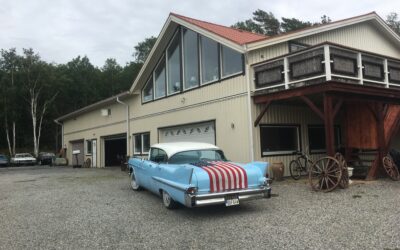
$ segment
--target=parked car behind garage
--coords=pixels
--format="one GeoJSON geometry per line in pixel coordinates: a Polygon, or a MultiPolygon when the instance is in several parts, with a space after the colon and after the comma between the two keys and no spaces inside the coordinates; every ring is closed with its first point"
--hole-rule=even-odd
{"type": "Polygon", "coordinates": [[[37,161],[39,165],[53,165],[54,162],[56,157],[54,153],[42,152],[40,152],[38,156],[37,161]]]}
{"type": "Polygon", "coordinates": [[[35,165],[37,161],[31,154],[27,153],[18,153],[20,154],[15,154],[15,156],[11,158],[10,163],[13,165],[35,165]]]}
{"type": "Polygon", "coordinates": [[[7,166],[9,163],[7,156],[6,156],[2,154],[0,154],[0,166],[7,166]]]}

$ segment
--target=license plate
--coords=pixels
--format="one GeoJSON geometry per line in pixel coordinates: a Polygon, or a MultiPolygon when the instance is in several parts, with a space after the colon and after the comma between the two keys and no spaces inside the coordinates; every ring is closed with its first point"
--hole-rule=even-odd
{"type": "Polygon", "coordinates": [[[238,197],[227,197],[225,200],[225,205],[228,206],[232,206],[239,205],[239,201],[238,197]]]}

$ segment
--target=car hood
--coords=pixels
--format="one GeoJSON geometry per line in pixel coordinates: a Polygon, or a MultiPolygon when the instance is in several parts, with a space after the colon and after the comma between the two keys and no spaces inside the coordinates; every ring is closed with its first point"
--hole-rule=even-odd
{"type": "Polygon", "coordinates": [[[17,158],[12,158],[12,160],[18,160],[16,161],[27,160],[37,160],[35,158],[31,157],[19,157],[17,158]]]}

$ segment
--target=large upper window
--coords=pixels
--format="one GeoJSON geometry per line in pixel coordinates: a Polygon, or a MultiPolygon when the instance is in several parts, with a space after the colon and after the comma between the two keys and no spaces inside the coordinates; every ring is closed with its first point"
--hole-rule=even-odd
{"type": "Polygon", "coordinates": [[[168,49],[167,48],[168,76],[168,94],[178,93],[181,89],[181,72],[180,39],[180,34],[181,33],[177,32],[172,41],[168,49]]]}
{"type": "Polygon", "coordinates": [[[286,154],[290,154],[296,151],[300,151],[300,126],[296,125],[261,125],[260,128],[261,144],[261,148],[262,156],[275,155],[286,154]]]}
{"type": "MultiPolygon", "coordinates": [[[[309,125],[308,128],[308,133],[309,149],[310,153],[321,153],[326,152],[325,130],[325,129],[324,125],[309,125]]],[[[340,127],[335,125],[334,129],[335,143],[336,150],[340,147],[341,142],[341,138],[340,127]]]]}
{"type": "Polygon", "coordinates": [[[184,89],[189,89],[195,87],[199,85],[199,66],[198,43],[198,38],[197,33],[190,30],[183,28],[183,38],[184,72],[184,89]]]}
{"type": "Polygon", "coordinates": [[[223,77],[240,73],[243,71],[242,56],[241,54],[225,46],[221,46],[222,50],[221,52],[222,54],[222,75],[223,77]]]}
{"type": "Polygon", "coordinates": [[[243,72],[243,58],[242,54],[215,41],[199,34],[185,27],[179,27],[176,31],[164,50],[164,54],[153,70],[150,79],[146,83],[142,90],[142,103],[148,102],[188,90],[196,88],[203,85],[221,80],[223,78],[236,75],[243,72]]]}
{"type": "Polygon", "coordinates": [[[150,147],[150,133],[140,133],[142,134],[137,134],[133,136],[134,155],[143,155],[148,154],[150,147]]]}
{"type": "Polygon", "coordinates": [[[155,99],[162,97],[166,95],[166,78],[165,61],[165,57],[163,57],[160,61],[155,71],[154,70],[155,95],[155,99]]]}
{"type": "Polygon", "coordinates": [[[210,39],[203,36],[201,36],[201,58],[202,78],[202,82],[203,84],[209,82],[214,81],[219,79],[218,46],[218,43],[210,39]]]}
{"type": "Polygon", "coordinates": [[[150,78],[143,89],[142,93],[143,101],[143,102],[147,102],[153,100],[153,77],[150,77],[150,78]]]}

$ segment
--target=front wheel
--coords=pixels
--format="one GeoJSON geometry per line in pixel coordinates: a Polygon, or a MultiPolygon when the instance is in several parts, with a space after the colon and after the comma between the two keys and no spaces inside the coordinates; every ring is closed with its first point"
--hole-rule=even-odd
{"type": "Polygon", "coordinates": [[[141,188],[138,184],[136,178],[134,170],[132,168],[132,171],[130,175],[130,180],[131,188],[136,191],[140,190],[141,188]]]}
{"type": "Polygon", "coordinates": [[[176,208],[177,204],[166,191],[163,190],[162,193],[162,197],[164,206],[169,209],[171,209],[176,208]]]}
{"type": "Polygon", "coordinates": [[[301,176],[302,168],[298,160],[292,160],[290,163],[289,168],[291,177],[296,180],[299,180],[301,176]]]}

